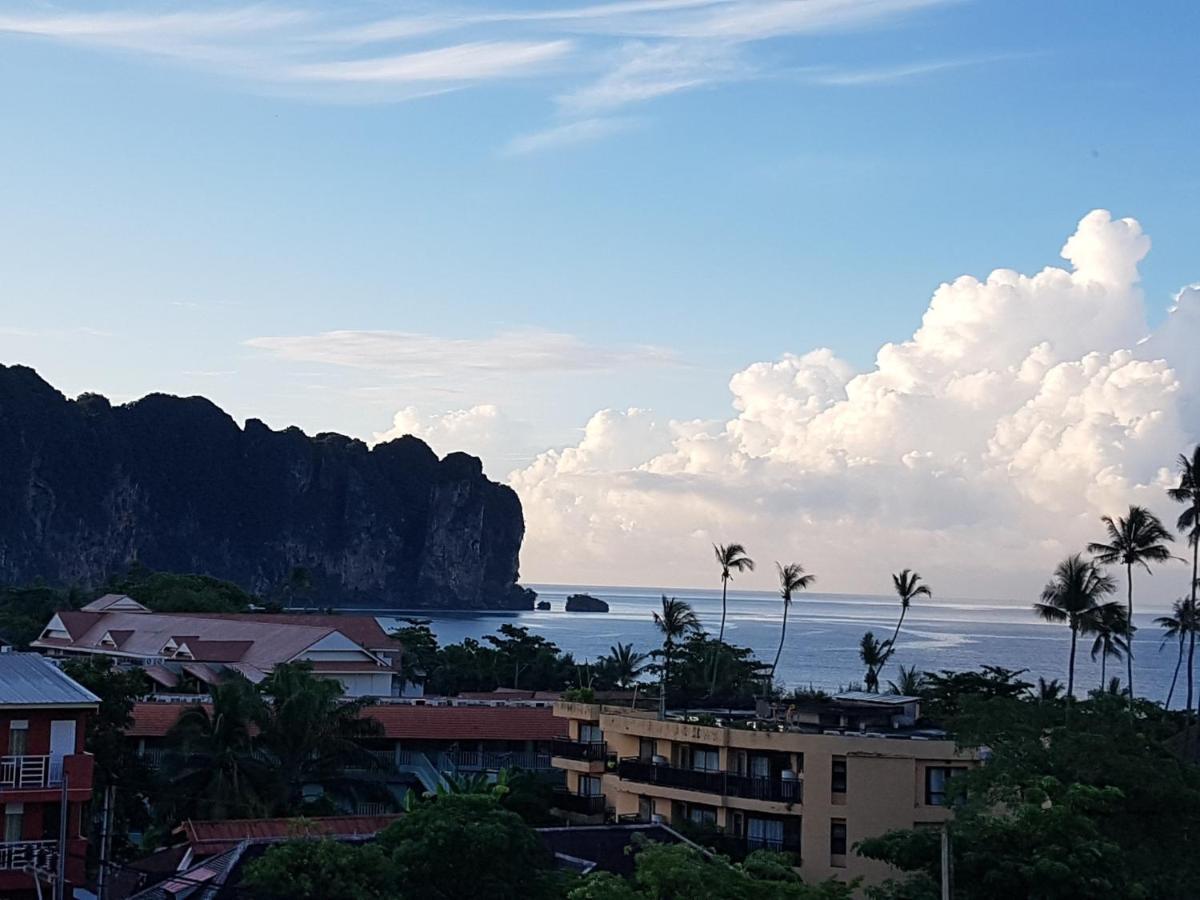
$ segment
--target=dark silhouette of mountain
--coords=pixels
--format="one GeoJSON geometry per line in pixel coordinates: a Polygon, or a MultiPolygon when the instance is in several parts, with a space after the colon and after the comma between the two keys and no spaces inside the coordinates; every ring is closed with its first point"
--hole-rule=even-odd
{"type": "Polygon", "coordinates": [[[297,428],[275,431],[253,418],[242,428],[208,399],[154,394],[120,407],[93,393],[70,401],[28,367],[0,365],[0,583],[25,584],[41,579],[49,584],[95,586],[135,561],[153,570],[202,573],[226,579],[263,596],[274,595],[297,569],[308,570],[313,605],[452,608],[532,608],[534,595],[516,585],[524,524],[520,500],[509,487],[488,481],[477,458],[454,452],[440,460],[425,443],[411,435],[369,448],[363,442],[330,432],[309,437],[297,428]]]}

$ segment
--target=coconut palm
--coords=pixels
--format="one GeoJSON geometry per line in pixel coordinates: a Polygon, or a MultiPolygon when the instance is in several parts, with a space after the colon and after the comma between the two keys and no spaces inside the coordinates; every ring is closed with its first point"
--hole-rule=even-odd
{"type": "Polygon", "coordinates": [[[874,693],[878,691],[879,671],[886,663],[890,656],[890,649],[889,642],[879,642],[872,632],[868,631],[861,638],[859,651],[860,659],[867,668],[865,679],[865,685],[868,692],[874,693]]]}
{"type": "Polygon", "coordinates": [[[666,694],[669,683],[672,655],[678,642],[687,635],[701,630],[701,625],[692,607],[686,602],[663,595],[661,613],[656,610],[653,614],[654,622],[663,636],[663,647],[662,684],[660,692],[660,709],[665,712],[666,694]]]}
{"type": "MultiPolygon", "coordinates": [[[[1190,643],[1190,647],[1194,649],[1194,638],[1200,624],[1196,615],[1196,609],[1190,598],[1180,598],[1173,604],[1172,615],[1157,617],[1153,623],[1164,630],[1164,636],[1160,645],[1160,650],[1168,641],[1175,639],[1178,644],[1177,660],[1165,705],[1169,710],[1173,696],[1184,655],[1185,645],[1190,643]]],[[[1193,653],[1190,648],[1188,672],[1186,676],[1190,682],[1192,677],[1193,653]]],[[[1187,708],[1190,712],[1190,696],[1187,708]]]]}
{"type": "Polygon", "coordinates": [[[1111,577],[1101,572],[1093,562],[1086,560],[1079,554],[1074,554],[1058,564],[1051,580],[1042,591],[1041,600],[1033,605],[1035,612],[1045,621],[1058,623],[1066,622],[1072,631],[1068,667],[1067,698],[1072,700],[1077,637],[1080,631],[1091,623],[1097,612],[1101,599],[1115,591],[1115,583],[1111,577]]]}
{"type": "Polygon", "coordinates": [[[1061,682],[1057,679],[1053,679],[1048,681],[1043,677],[1039,676],[1035,694],[1036,699],[1041,702],[1051,702],[1058,701],[1062,696],[1064,688],[1061,682]]]}
{"type": "Polygon", "coordinates": [[[898,635],[907,612],[914,598],[919,596],[932,597],[931,590],[928,585],[922,583],[921,575],[906,568],[899,573],[892,575],[894,588],[900,600],[901,612],[892,638],[888,641],[889,653],[894,649],[898,635]]]}
{"type": "Polygon", "coordinates": [[[720,658],[719,649],[722,642],[726,623],[727,601],[727,585],[734,572],[753,571],[755,566],[754,561],[747,555],[743,545],[736,543],[726,545],[713,544],[714,555],[721,569],[722,593],[722,613],[719,633],[711,665],[711,673],[710,696],[716,691],[720,658]]]}
{"type": "Polygon", "coordinates": [[[1130,631],[1123,606],[1117,602],[1108,602],[1098,606],[1093,614],[1085,618],[1080,628],[1083,634],[1095,635],[1089,655],[1094,662],[1099,657],[1101,666],[1100,677],[1101,690],[1107,678],[1106,665],[1109,658],[1120,661],[1128,650],[1128,642],[1126,636],[1130,631]]]}
{"type": "Polygon", "coordinates": [[[788,614],[794,592],[806,589],[815,582],[815,575],[805,574],[802,566],[798,563],[790,563],[785,566],[776,562],[780,586],[780,594],[784,604],[780,643],[777,653],[771,668],[771,679],[773,683],[775,674],[785,641],[788,614]]]}
{"type": "MultiPolygon", "coordinates": [[[[1193,449],[1191,458],[1184,454],[1179,456],[1180,482],[1177,487],[1168,490],[1168,496],[1176,502],[1187,505],[1176,522],[1177,530],[1186,535],[1192,551],[1192,573],[1190,593],[1190,609],[1192,613],[1193,625],[1197,608],[1197,590],[1200,586],[1200,572],[1197,567],[1200,562],[1200,444],[1193,449]]],[[[1195,652],[1196,628],[1191,627],[1188,639],[1188,673],[1186,717],[1190,723],[1193,698],[1193,664],[1195,652]]]]}
{"type": "Polygon", "coordinates": [[[1150,563],[1164,562],[1172,557],[1164,542],[1173,541],[1173,537],[1156,516],[1144,507],[1131,505],[1126,516],[1115,519],[1108,516],[1101,517],[1107,532],[1107,542],[1093,542],[1088,545],[1088,551],[1094,555],[1097,562],[1104,565],[1125,565],[1127,580],[1127,617],[1129,630],[1126,636],[1127,687],[1131,705],[1134,695],[1133,668],[1133,632],[1134,618],[1133,595],[1133,567],[1138,564],[1151,573],[1150,563]]]}
{"type": "Polygon", "coordinates": [[[644,670],[648,655],[634,650],[632,643],[624,644],[618,642],[615,646],[611,646],[609,655],[603,659],[603,663],[614,683],[620,688],[628,688],[644,670]]]}
{"type": "Polygon", "coordinates": [[[915,665],[907,667],[900,665],[899,670],[899,677],[894,681],[889,681],[889,693],[907,696],[919,696],[926,686],[926,679],[924,673],[918,670],[915,665]]]}

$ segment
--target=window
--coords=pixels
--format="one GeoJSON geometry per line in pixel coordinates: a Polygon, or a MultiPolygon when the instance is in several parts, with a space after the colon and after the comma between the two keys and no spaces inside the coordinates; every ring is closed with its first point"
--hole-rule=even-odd
{"type": "Polygon", "coordinates": [[[758,778],[766,778],[770,776],[770,761],[768,757],[764,756],[754,756],[751,761],[751,776],[758,778]]]}
{"type": "MultiPolygon", "coordinates": [[[[847,826],[845,820],[835,819],[830,822],[830,849],[831,857],[845,857],[847,850],[847,826]]],[[[831,865],[844,865],[844,858],[839,862],[831,858],[831,865]]]]}
{"type": "Polygon", "coordinates": [[[832,762],[831,779],[831,789],[833,793],[846,793],[847,789],[847,760],[843,757],[835,757],[832,762]]]}
{"type": "Polygon", "coordinates": [[[24,720],[13,720],[10,724],[8,754],[12,756],[21,756],[27,754],[28,721],[24,720]]]}
{"type": "Polygon", "coordinates": [[[60,821],[62,813],[62,805],[58,802],[43,804],[42,811],[43,815],[41,840],[55,840],[59,837],[60,821]]]}
{"type": "Polygon", "coordinates": [[[697,825],[704,826],[715,826],[716,822],[716,809],[707,806],[689,805],[687,816],[688,820],[697,825]]]}
{"type": "Polygon", "coordinates": [[[700,747],[693,747],[691,753],[692,769],[698,771],[719,771],[719,751],[700,747]]]}
{"type": "Polygon", "coordinates": [[[8,803],[5,807],[3,841],[8,842],[17,842],[23,839],[23,803],[8,803]]]}
{"type": "Polygon", "coordinates": [[[964,767],[944,767],[930,766],[925,769],[925,804],[932,806],[943,806],[947,804],[946,789],[951,778],[965,770],[964,767]]]}
{"type": "Polygon", "coordinates": [[[586,743],[599,743],[604,740],[603,733],[599,725],[594,723],[581,723],[579,727],[579,741],[586,743]]]}
{"type": "Polygon", "coordinates": [[[783,845],[783,822],[779,820],[752,818],[748,818],[747,823],[746,837],[751,848],[781,849],[783,845]]]}
{"type": "Polygon", "coordinates": [[[579,779],[579,791],[580,795],[593,797],[602,795],[601,780],[600,776],[589,776],[581,775],[579,779]]]}

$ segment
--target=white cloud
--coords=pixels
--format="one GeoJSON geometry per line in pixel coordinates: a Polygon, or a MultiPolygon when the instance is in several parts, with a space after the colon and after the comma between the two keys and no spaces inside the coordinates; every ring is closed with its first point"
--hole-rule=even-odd
{"type": "Polygon", "coordinates": [[[348,367],[408,377],[444,377],[457,373],[490,373],[522,375],[551,372],[594,371],[629,365],[674,365],[674,354],[663,348],[648,346],[611,347],[589,344],[572,335],[537,329],[504,331],[485,338],[445,338],[426,334],[391,331],[332,331],[312,335],[256,337],[245,342],[248,346],[269,352],[280,359],[348,367]]]}
{"type": "Polygon", "coordinates": [[[636,120],[628,118],[591,118],[570,122],[533,133],[515,137],[505,146],[505,153],[512,155],[523,155],[593,142],[626,131],[636,125],[636,120]]]}
{"type": "MultiPolygon", "coordinates": [[[[546,452],[510,479],[524,501],[528,528],[522,568],[530,580],[693,584],[710,580],[705,551],[710,541],[738,539],[762,559],[801,559],[831,590],[886,590],[889,570],[917,566],[943,594],[1028,597],[1057,559],[1097,536],[1097,517],[1138,501],[1171,513],[1161,488],[1176,454],[1200,438],[1200,354],[1200,288],[1184,290],[1165,324],[1148,334],[1136,269],[1150,245],[1137,222],[1096,211],[1085,216],[1061,252],[1073,265],[1025,275],[1001,268],[982,280],[965,276],[939,287],[912,338],[880,347],[874,368],[859,373],[827,348],[749,366],[730,379],[735,415],[719,423],[676,423],[644,410],[598,412],[576,446],[546,452]]],[[[1169,593],[1178,587],[1164,577],[1155,583],[1169,593]]]]}
{"type": "Polygon", "coordinates": [[[546,42],[472,42],[412,53],[356,60],[320,63],[295,66],[288,73],[295,79],[328,82],[381,82],[468,81],[522,75],[568,53],[572,42],[561,40],[546,42]]]}

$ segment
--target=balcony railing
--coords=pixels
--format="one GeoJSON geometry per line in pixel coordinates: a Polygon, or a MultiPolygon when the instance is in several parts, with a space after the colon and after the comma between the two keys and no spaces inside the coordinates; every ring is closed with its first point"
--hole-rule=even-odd
{"type": "Polygon", "coordinates": [[[536,771],[545,771],[551,769],[549,754],[525,751],[458,751],[442,754],[451,761],[456,769],[470,771],[497,771],[501,769],[520,769],[536,771]]]}
{"type": "Polygon", "coordinates": [[[607,747],[605,742],[585,742],[559,739],[551,742],[551,756],[581,761],[603,761],[607,755],[607,747]]]}
{"type": "Polygon", "coordinates": [[[63,767],[63,757],[21,755],[0,757],[0,789],[37,789],[62,785],[63,767]]]}
{"type": "Polygon", "coordinates": [[[36,866],[40,868],[52,870],[55,866],[57,859],[56,841],[23,841],[19,842],[0,843],[0,871],[11,870],[19,870],[26,866],[36,866]]]}
{"type": "Polygon", "coordinates": [[[596,795],[592,796],[573,793],[565,790],[555,790],[552,803],[554,807],[564,811],[587,815],[599,815],[604,813],[606,804],[604,795],[596,795]]]}
{"type": "Polygon", "coordinates": [[[617,772],[622,780],[755,800],[789,803],[802,803],[803,790],[801,781],[776,778],[746,776],[720,771],[696,770],[645,762],[637,758],[627,758],[620,761],[617,772]]]}
{"type": "Polygon", "coordinates": [[[780,838],[771,838],[759,836],[722,834],[718,843],[718,849],[735,857],[739,858],[756,850],[768,850],[776,852],[791,853],[799,857],[801,850],[801,837],[798,832],[786,833],[780,838]]]}

